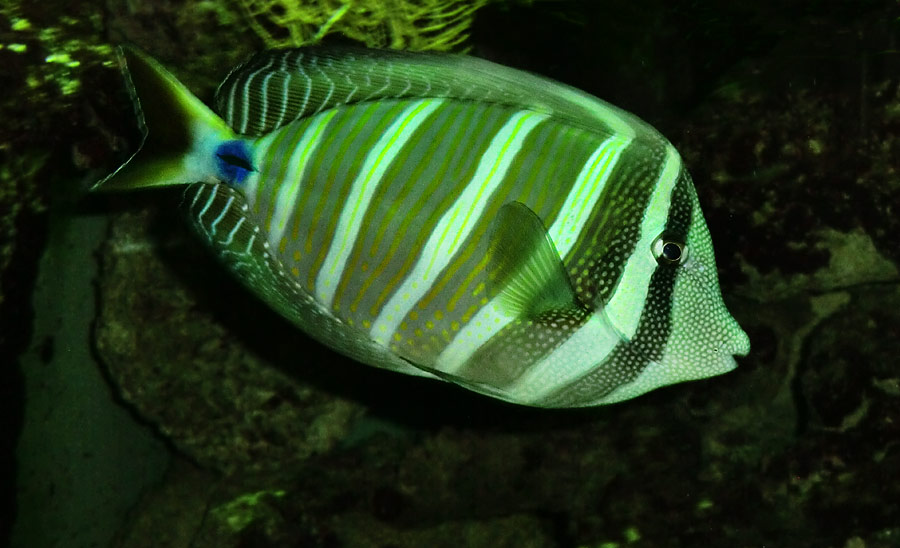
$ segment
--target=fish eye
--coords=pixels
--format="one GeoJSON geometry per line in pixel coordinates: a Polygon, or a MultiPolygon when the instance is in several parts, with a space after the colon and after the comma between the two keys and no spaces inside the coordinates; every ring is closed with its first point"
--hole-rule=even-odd
{"type": "Polygon", "coordinates": [[[669,234],[664,233],[657,237],[652,246],[652,252],[657,261],[661,265],[677,265],[682,264],[687,257],[687,248],[685,243],[669,234]]]}

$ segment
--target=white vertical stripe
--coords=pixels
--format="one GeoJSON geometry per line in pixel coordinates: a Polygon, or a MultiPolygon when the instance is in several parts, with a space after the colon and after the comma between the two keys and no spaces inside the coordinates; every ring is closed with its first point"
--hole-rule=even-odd
{"type": "Polygon", "coordinates": [[[605,140],[595,151],[582,168],[557,217],[548,232],[560,256],[565,257],[574,245],[589,219],[613,170],[621,154],[631,143],[631,139],[618,136],[614,136],[605,140]]]}
{"type": "Polygon", "coordinates": [[[234,196],[229,194],[229,198],[217,217],[213,221],[209,226],[209,232],[211,236],[216,236],[216,228],[217,226],[225,216],[228,210],[234,202],[234,196]]]}
{"type": "MultiPolygon", "coordinates": [[[[295,116],[299,117],[305,115],[312,89],[312,80],[307,74],[304,69],[303,61],[304,57],[303,53],[298,51],[293,62],[294,66],[294,69],[288,79],[298,76],[304,77],[305,83],[302,87],[304,94],[302,102],[295,111],[295,116]]],[[[284,54],[286,56],[291,52],[289,52],[284,54]]],[[[285,87],[289,87],[287,83],[285,87]]]]}
{"type": "MultiPolygon", "coordinates": [[[[335,84],[334,82],[326,71],[320,68],[318,64],[315,64],[315,68],[322,74],[321,78],[327,81],[329,87],[326,94],[318,100],[318,106],[313,114],[318,114],[323,110],[330,100],[335,90],[335,84]]],[[[319,89],[317,93],[321,96],[323,90],[319,89]]]]}
{"type": "MultiPolygon", "coordinates": [[[[240,128],[240,134],[246,134],[249,121],[249,112],[250,102],[249,98],[250,92],[254,78],[270,68],[274,61],[270,58],[266,64],[251,74],[246,76],[245,79],[242,94],[243,105],[241,116],[242,116],[240,128]]],[[[234,127],[233,122],[230,126],[234,127]]],[[[235,88],[232,93],[236,92],[235,88]]]]}
{"type": "Polygon", "coordinates": [[[251,255],[253,247],[256,238],[259,233],[259,227],[254,227],[253,235],[249,238],[243,254],[247,255],[251,255]]]}
{"type": "Polygon", "coordinates": [[[208,210],[212,204],[214,200],[216,194],[214,185],[209,185],[210,190],[209,197],[206,202],[204,206],[198,214],[197,217],[202,223],[202,218],[208,210]]]}
{"type": "Polygon", "coordinates": [[[290,78],[286,64],[286,55],[279,55],[280,63],[278,72],[282,74],[282,87],[280,104],[281,108],[277,119],[272,127],[277,129],[283,125],[289,101],[289,82],[290,78]]]}
{"type": "Polygon", "coordinates": [[[315,286],[316,296],[320,302],[330,308],[333,304],[334,295],[347,260],[362,227],[361,223],[379,182],[397,154],[401,151],[418,127],[441,105],[443,101],[422,100],[411,103],[382,135],[366,157],[364,163],[352,184],[347,201],[341,211],[336,229],[325,260],[318,274],[315,286]]]}
{"type": "Polygon", "coordinates": [[[191,209],[192,212],[202,192],[209,189],[209,196],[206,202],[200,211],[196,213],[194,225],[201,231],[207,239],[212,240],[212,239],[203,221],[203,217],[210,207],[214,200],[216,193],[215,185],[204,185],[196,193],[194,202],[192,202],[191,209]]]}
{"type": "MultiPolygon", "coordinates": [[[[272,183],[279,186],[275,201],[272,205],[274,209],[268,238],[271,245],[277,246],[282,238],[287,227],[287,221],[296,211],[296,197],[299,192],[306,166],[310,156],[318,147],[325,134],[324,130],[338,111],[333,110],[312,120],[295,146],[289,160],[284,179],[272,183]]],[[[271,157],[268,150],[281,134],[285,131],[293,131],[294,125],[290,124],[278,131],[268,135],[260,146],[266,157],[271,157]]],[[[280,172],[280,165],[282,158],[278,156],[277,151],[273,151],[275,161],[267,164],[266,169],[271,172],[280,172]]]]}
{"type": "Polygon", "coordinates": [[[528,368],[508,389],[507,396],[513,401],[524,403],[534,403],[549,395],[560,387],[580,378],[611,353],[617,344],[622,341],[621,336],[602,309],[592,314],[586,323],[542,360],[528,368]]]}
{"type": "MultiPolygon", "coordinates": [[[[346,81],[346,88],[349,89],[349,93],[346,96],[341,102],[341,104],[349,104],[352,98],[356,93],[359,89],[358,85],[351,78],[349,73],[344,73],[344,78],[346,81]]],[[[428,94],[422,94],[423,97],[428,97],[428,94]]]]}
{"type": "Polygon", "coordinates": [[[269,84],[275,73],[274,71],[269,71],[263,78],[260,88],[260,96],[258,117],[259,121],[259,127],[265,127],[265,121],[269,107],[269,99],[268,95],[269,91],[269,84]]]}
{"type": "Polygon", "coordinates": [[[680,157],[675,148],[667,144],[665,164],[655,184],[642,220],[640,237],[631,256],[627,260],[620,280],[606,306],[607,313],[618,329],[629,341],[636,332],[649,288],[650,280],[658,264],[651,251],[651,244],[665,228],[668,217],[672,193],[678,180],[682,165],[680,157]]]}
{"type": "Polygon", "coordinates": [[[193,186],[199,183],[195,183],[189,187],[189,189],[194,189],[193,198],[189,207],[187,211],[193,211],[194,207],[195,207],[203,188],[202,186],[199,188],[193,186]]]}
{"type": "Polygon", "coordinates": [[[236,86],[232,85],[229,94],[225,115],[225,120],[229,126],[234,127],[234,110],[236,98],[236,86]]]}
{"type": "MultiPolygon", "coordinates": [[[[615,136],[607,139],[599,146],[585,163],[565,200],[563,207],[548,232],[561,257],[565,257],[576,241],[598,200],[622,152],[627,148],[631,141],[628,137],[615,136]]],[[[502,311],[496,298],[480,309],[475,315],[457,334],[436,360],[436,369],[451,373],[462,366],[481,345],[515,319],[502,311]]]]}
{"type": "Polygon", "coordinates": [[[430,235],[422,252],[412,270],[382,309],[370,331],[371,337],[385,346],[403,319],[417,302],[423,297],[439,274],[450,262],[475,225],[494,192],[502,182],[510,165],[529,133],[548,116],[528,111],[522,111],[513,115],[494,137],[481,159],[472,180],[467,184],[463,193],[444,214],[430,235]]]}
{"type": "MultiPolygon", "coordinates": [[[[230,245],[233,241],[234,237],[246,219],[247,217],[241,216],[235,224],[231,231],[229,233],[227,238],[221,243],[226,246],[230,245]]],[[[246,213],[246,210],[243,211],[246,213]]]]}

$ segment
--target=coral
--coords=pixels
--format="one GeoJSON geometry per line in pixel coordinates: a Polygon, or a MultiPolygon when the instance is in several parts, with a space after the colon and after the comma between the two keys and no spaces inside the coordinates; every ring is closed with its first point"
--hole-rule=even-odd
{"type": "Polygon", "coordinates": [[[239,0],[249,17],[251,26],[269,47],[299,46],[318,42],[328,34],[339,33],[372,47],[386,47],[397,49],[446,51],[459,47],[466,39],[476,11],[490,0],[239,0]]]}

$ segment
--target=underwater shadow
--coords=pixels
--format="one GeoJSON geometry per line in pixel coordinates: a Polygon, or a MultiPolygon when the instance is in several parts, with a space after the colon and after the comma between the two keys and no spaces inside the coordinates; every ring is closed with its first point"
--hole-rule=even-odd
{"type": "MultiPolygon", "coordinates": [[[[177,208],[164,206],[150,226],[150,237],[158,243],[159,257],[189,291],[199,307],[206,311],[248,350],[293,379],[334,395],[364,404],[378,418],[413,430],[430,430],[447,426],[506,431],[540,431],[606,420],[617,412],[614,407],[575,409],[543,409],[511,404],[472,392],[449,383],[406,375],[362,364],[344,356],[314,340],[259,300],[223,267],[216,258],[191,231],[177,208]]],[[[175,192],[165,198],[164,202],[177,204],[181,197],[175,192]]]]}

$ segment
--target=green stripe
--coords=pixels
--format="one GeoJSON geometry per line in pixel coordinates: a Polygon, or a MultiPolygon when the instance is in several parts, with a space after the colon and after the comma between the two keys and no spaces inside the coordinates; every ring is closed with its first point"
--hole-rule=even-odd
{"type": "MultiPolygon", "coordinates": [[[[412,139],[385,176],[386,180],[396,181],[394,185],[382,185],[374,203],[394,205],[389,208],[369,208],[365,223],[374,229],[359,244],[354,252],[354,264],[359,264],[366,256],[376,267],[369,269],[370,274],[359,282],[359,288],[350,305],[351,310],[368,308],[369,317],[375,319],[380,309],[374,308],[375,296],[368,293],[373,284],[385,282],[384,276],[396,273],[393,267],[399,264],[397,254],[408,237],[422,236],[421,229],[413,230],[414,223],[422,221],[426,201],[439,195],[447,185],[451,154],[447,153],[448,149],[457,145],[459,138],[470,126],[476,110],[460,103],[453,103],[444,106],[432,116],[428,123],[420,129],[421,135],[412,139]],[[434,149],[423,154],[420,150],[424,143],[434,143],[434,149]],[[385,237],[389,237],[386,250],[385,237]]],[[[405,258],[412,259],[408,253],[405,258]]]]}
{"type": "Polygon", "coordinates": [[[585,132],[572,131],[565,126],[554,121],[546,121],[537,127],[529,136],[507,173],[504,181],[483,213],[478,225],[463,246],[462,250],[434,283],[428,295],[417,307],[419,311],[418,318],[406,317],[406,322],[414,332],[417,328],[438,333],[440,340],[431,342],[430,347],[438,353],[448,344],[451,336],[472,320],[478,310],[487,302],[488,296],[484,290],[486,276],[487,258],[485,247],[492,221],[501,206],[510,201],[521,201],[535,210],[548,226],[553,222],[583,165],[599,145],[593,136],[585,132]],[[543,193],[543,211],[528,198],[543,193]],[[557,155],[558,150],[567,150],[567,155],[563,157],[557,155]],[[547,173],[540,179],[535,173],[547,173]]]}
{"type": "Polygon", "coordinates": [[[477,167],[479,159],[489,145],[493,136],[504,124],[508,118],[508,113],[477,104],[472,104],[471,108],[475,111],[474,125],[462,126],[463,134],[460,139],[452,141],[453,149],[449,156],[445,172],[442,165],[442,177],[436,177],[430,193],[419,194],[419,199],[411,205],[407,211],[407,217],[402,224],[412,228],[407,234],[397,234],[397,246],[405,251],[402,263],[397,266],[392,275],[380,289],[372,306],[369,310],[373,319],[378,316],[384,303],[411,270],[420,254],[428,238],[444,214],[471,181],[477,167]]]}
{"type": "Polygon", "coordinates": [[[396,101],[383,104],[375,104],[363,110],[357,118],[354,111],[348,111],[348,119],[356,118],[350,132],[342,138],[337,150],[333,150],[329,147],[322,147],[319,152],[320,158],[326,157],[332,163],[326,177],[341,182],[333,195],[326,190],[322,196],[330,198],[329,205],[318,208],[319,218],[315,219],[310,229],[311,233],[317,231],[323,220],[325,225],[322,237],[322,243],[314,262],[308,273],[308,286],[313,287],[328,251],[328,247],[335,238],[335,231],[341,209],[351,198],[349,194],[352,183],[374,145],[385,131],[408,106],[406,102],[396,101]]]}

